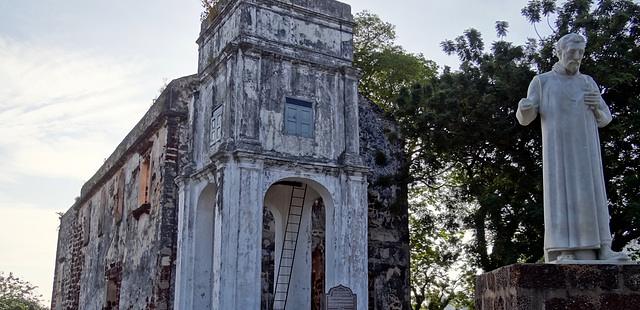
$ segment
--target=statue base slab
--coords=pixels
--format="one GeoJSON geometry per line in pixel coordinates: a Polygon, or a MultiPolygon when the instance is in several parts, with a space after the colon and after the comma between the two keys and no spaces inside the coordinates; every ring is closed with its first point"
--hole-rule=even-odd
{"type": "Polygon", "coordinates": [[[559,261],[552,261],[548,264],[554,264],[575,265],[638,265],[638,262],[629,260],[630,261],[622,260],[563,260],[559,261]]]}
{"type": "Polygon", "coordinates": [[[480,275],[476,278],[475,309],[480,310],[494,310],[501,309],[524,310],[538,309],[553,310],[569,310],[610,309],[623,310],[640,309],[640,265],[636,264],[578,264],[574,265],[564,264],[516,264],[508,266],[480,275]]]}

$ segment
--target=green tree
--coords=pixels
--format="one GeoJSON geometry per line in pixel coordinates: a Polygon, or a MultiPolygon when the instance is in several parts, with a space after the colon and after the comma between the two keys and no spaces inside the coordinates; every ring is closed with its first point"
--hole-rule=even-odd
{"type": "Polygon", "coordinates": [[[410,232],[411,258],[411,284],[412,304],[413,310],[442,310],[449,306],[473,308],[473,296],[470,289],[475,274],[466,259],[467,255],[463,240],[464,232],[459,222],[443,214],[444,209],[438,207],[426,192],[424,187],[419,186],[412,189],[411,194],[410,232]]]}
{"type": "Polygon", "coordinates": [[[6,277],[4,273],[0,272],[0,310],[43,310],[47,308],[41,305],[41,296],[36,294],[35,291],[36,287],[25,281],[18,278],[11,273],[6,277]]]}
{"type": "Polygon", "coordinates": [[[413,54],[406,51],[400,46],[395,43],[396,37],[395,28],[392,24],[382,21],[380,17],[367,11],[356,13],[355,19],[356,25],[354,33],[354,66],[361,70],[359,89],[360,93],[364,95],[388,111],[395,110],[395,101],[402,87],[409,87],[417,83],[423,83],[437,76],[437,67],[435,63],[424,58],[423,54],[413,54]]]}
{"type": "MultiPolygon", "coordinates": [[[[446,227],[440,224],[441,211],[430,207],[426,202],[423,187],[415,186],[412,193],[410,225],[411,265],[411,287],[414,309],[442,310],[448,305],[467,306],[471,304],[472,298],[467,294],[469,285],[470,272],[463,268],[463,245],[462,241],[463,231],[459,225],[452,223],[446,227]],[[452,267],[457,270],[451,273],[452,267]]],[[[394,114],[398,112],[396,101],[402,89],[408,88],[414,85],[430,83],[437,75],[437,67],[435,63],[425,59],[423,55],[408,53],[395,42],[396,38],[395,27],[391,24],[383,21],[376,15],[365,11],[357,14],[355,18],[356,25],[354,39],[354,66],[361,70],[359,92],[372,100],[388,112],[394,114]]]]}
{"type": "MultiPolygon", "coordinates": [[[[534,25],[555,12],[558,17],[555,22],[556,33],[539,40],[530,40],[522,47],[502,40],[493,43],[487,51],[480,33],[472,28],[455,39],[442,42],[444,52],[457,55],[461,61],[460,70],[452,71],[448,68],[436,79],[401,92],[396,115],[405,133],[412,163],[411,171],[415,180],[435,191],[447,190],[452,198],[443,201],[452,217],[461,217],[475,235],[469,249],[473,256],[474,264],[486,270],[517,262],[535,262],[542,258],[543,238],[541,151],[540,128],[537,124],[524,128],[514,119],[517,103],[526,93],[528,84],[534,75],[549,70],[554,62],[553,45],[559,37],[569,32],[583,33],[589,42],[581,70],[591,75],[598,81],[616,120],[601,132],[606,179],[612,219],[611,226],[614,237],[614,249],[619,250],[630,241],[640,237],[640,197],[638,193],[640,160],[640,91],[639,6],[630,0],[600,1],[595,5],[585,0],[571,0],[556,8],[555,1],[531,1],[522,13],[534,25]]],[[[496,26],[500,38],[505,38],[507,24],[500,22],[496,26]]]]}

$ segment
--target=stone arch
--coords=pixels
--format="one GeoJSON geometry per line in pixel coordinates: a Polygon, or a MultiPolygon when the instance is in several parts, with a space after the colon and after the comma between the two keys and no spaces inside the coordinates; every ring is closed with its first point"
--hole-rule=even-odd
{"type": "MultiPolygon", "coordinates": [[[[333,209],[333,199],[326,187],[316,181],[306,178],[293,177],[281,179],[271,184],[264,193],[264,210],[271,211],[276,224],[274,258],[272,265],[264,264],[264,255],[261,274],[274,274],[273,284],[263,280],[263,292],[265,292],[264,284],[272,284],[273,289],[277,289],[276,281],[278,276],[287,221],[293,187],[301,185],[306,187],[306,192],[303,211],[295,254],[294,265],[290,281],[289,294],[287,301],[287,309],[320,309],[326,280],[325,275],[326,262],[325,251],[325,229],[327,221],[327,216],[333,209]],[[265,270],[265,268],[272,268],[273,270],[265,270]]],[[[261,309],[271,310],[272,300],[266,301],[267,297],[271,298],[275,296],[263,293],[261,304],[261,309]]],[[[263,216],[263,229],[267,218],[263,216]]],[[[263,230],[263,234],[268,233],[263,230]]]]}
{"type": "Polygon", "coordinates": [[[194,260],[193,277],[194,281],[193,298],[193,305],[194,309],[211,309],[212,294],[213,264],[214,257],[213,253],[215,210],[217,189],[214,184],[207,184],[198,196],[194,222],[194,247],[194,260]]]}

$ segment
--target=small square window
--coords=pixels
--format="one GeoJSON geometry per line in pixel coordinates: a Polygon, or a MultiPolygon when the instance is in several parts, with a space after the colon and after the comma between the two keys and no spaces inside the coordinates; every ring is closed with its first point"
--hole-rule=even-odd
{"type": "Polygon", "coordinates": [[[312,108],[313,106],[311,102],[290,98],[286,98],[285,113],[285,134],[311,138],[313,137],[313,112],[312,108]]]}
{"type": "Polygon", "coordinates": [[[222,139],[222,129],[221,131],[222,123],[222,108],[218,107],[213,113],[211,120],[210,137],[210,145],[213,145],[218,142],[222,139]]]}

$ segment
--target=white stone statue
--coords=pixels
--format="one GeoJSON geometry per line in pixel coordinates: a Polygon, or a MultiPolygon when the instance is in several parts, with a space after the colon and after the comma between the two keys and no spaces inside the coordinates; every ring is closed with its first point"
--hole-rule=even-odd
{"type": "Polygon", "coordinates": [[[541,119],[543,148],[543,175],[545,236],[544,241],[545,259],[546,263],[587,263],[622,262],[630,260],[626,254],[612,251],[608,206],[603,175],[598,128],[604,127],[612,121],[612,116],[593,79],[579,72],[586,44],[585,38],[577,34],[564,35],[556,44],[556,53],[559,60],[554,66],[552,71],[534,77],[528,89],[527,98],[521,99],[518,105],[517,118],[521,125],[529,125],[539,114],[541,119]]]}

